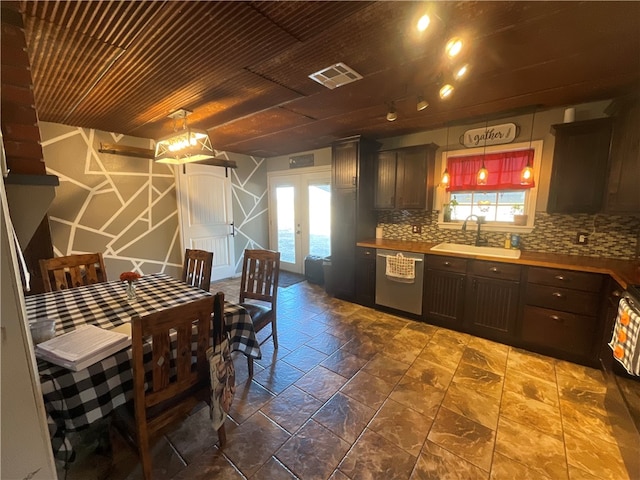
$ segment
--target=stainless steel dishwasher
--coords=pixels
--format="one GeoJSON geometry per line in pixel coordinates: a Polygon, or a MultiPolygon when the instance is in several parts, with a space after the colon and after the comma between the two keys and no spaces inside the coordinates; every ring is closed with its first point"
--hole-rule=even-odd
{"type": "Polygon", "coordinates": [[[418,315],[422,314],[423,279],[424,275],[424,254],[420,254],[378,249],[376,257],[376,288],[375,301],[376,305],[384,306],[401,311],[418,315]]]}

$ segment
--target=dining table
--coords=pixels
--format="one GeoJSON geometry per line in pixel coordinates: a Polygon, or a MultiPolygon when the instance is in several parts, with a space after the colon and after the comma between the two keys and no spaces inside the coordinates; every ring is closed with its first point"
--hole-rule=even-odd
{"type": "MultiPolygon", "coordinates": [[[[56,336],[72,331],[84,325],[93,325],[106,329],[111,329],[130,322],[134,315],[142,316],[213,295],[197,287],[191,286],[164,273],[156,273],[143,276],[136,281],[136,299],[128,298],[125,282],[113,281],[99,283],[63,290],[32,295],[25,298],[27,318],[30,323],[44,319],[53,319],[56,323],[56,336]]],[[[73,371],[41,359],[36,359],[54,455],[67,461],[73,461],[73,447],[68,438],[68,433],[85,429],[98,420],[106,417],[116,408],[133,399],[133,383],[131,359],[131,347],[129,346],[81,370],[73,371]]],[[[224,311],[225,324],[229,333],[231,349],[257,359],[262,357],[249,312],[240,305],[225,300],[224,311]]]]}

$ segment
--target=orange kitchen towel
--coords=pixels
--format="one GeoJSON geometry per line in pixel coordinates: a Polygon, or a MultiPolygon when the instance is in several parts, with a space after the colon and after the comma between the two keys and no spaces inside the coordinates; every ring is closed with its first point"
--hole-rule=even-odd
{"type": "Polygon", "coordinates": [[[640,330],[640,316],[632,307],[627,299],[622,298],[619,303],[617,316],[611,341],[609,345],[613,352],[614,358],[623,365],[627,372],[633,375],[640,375],[640,348],[638,348],[638,338],[640,330]]]}

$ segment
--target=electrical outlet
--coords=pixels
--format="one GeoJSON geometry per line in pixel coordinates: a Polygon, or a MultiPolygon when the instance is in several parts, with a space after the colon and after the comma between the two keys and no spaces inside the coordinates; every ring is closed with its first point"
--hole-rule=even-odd
{"type": "Polygon", "coordinates": [[[421,234],[422,230],[421,225],[412,225],[412,233],[421,234]]]}
{"type": "Polygon", "coordinates": [[[588,233],[578,232],[576,238],[576,243],[579,244],[584,245],[588,244],[588,233]]]}

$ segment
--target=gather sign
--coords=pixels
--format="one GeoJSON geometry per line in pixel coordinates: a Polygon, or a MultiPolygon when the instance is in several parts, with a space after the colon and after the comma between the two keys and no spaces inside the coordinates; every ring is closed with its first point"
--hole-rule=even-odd
{"type": "Polygon", "coordinates": [[[504,124],[467,130],[463,135],[462,144],[467,148],[483,146],[496,145],[510,143],[516,138],[517,132],[517,126],[513,123],[504,124]]]}

